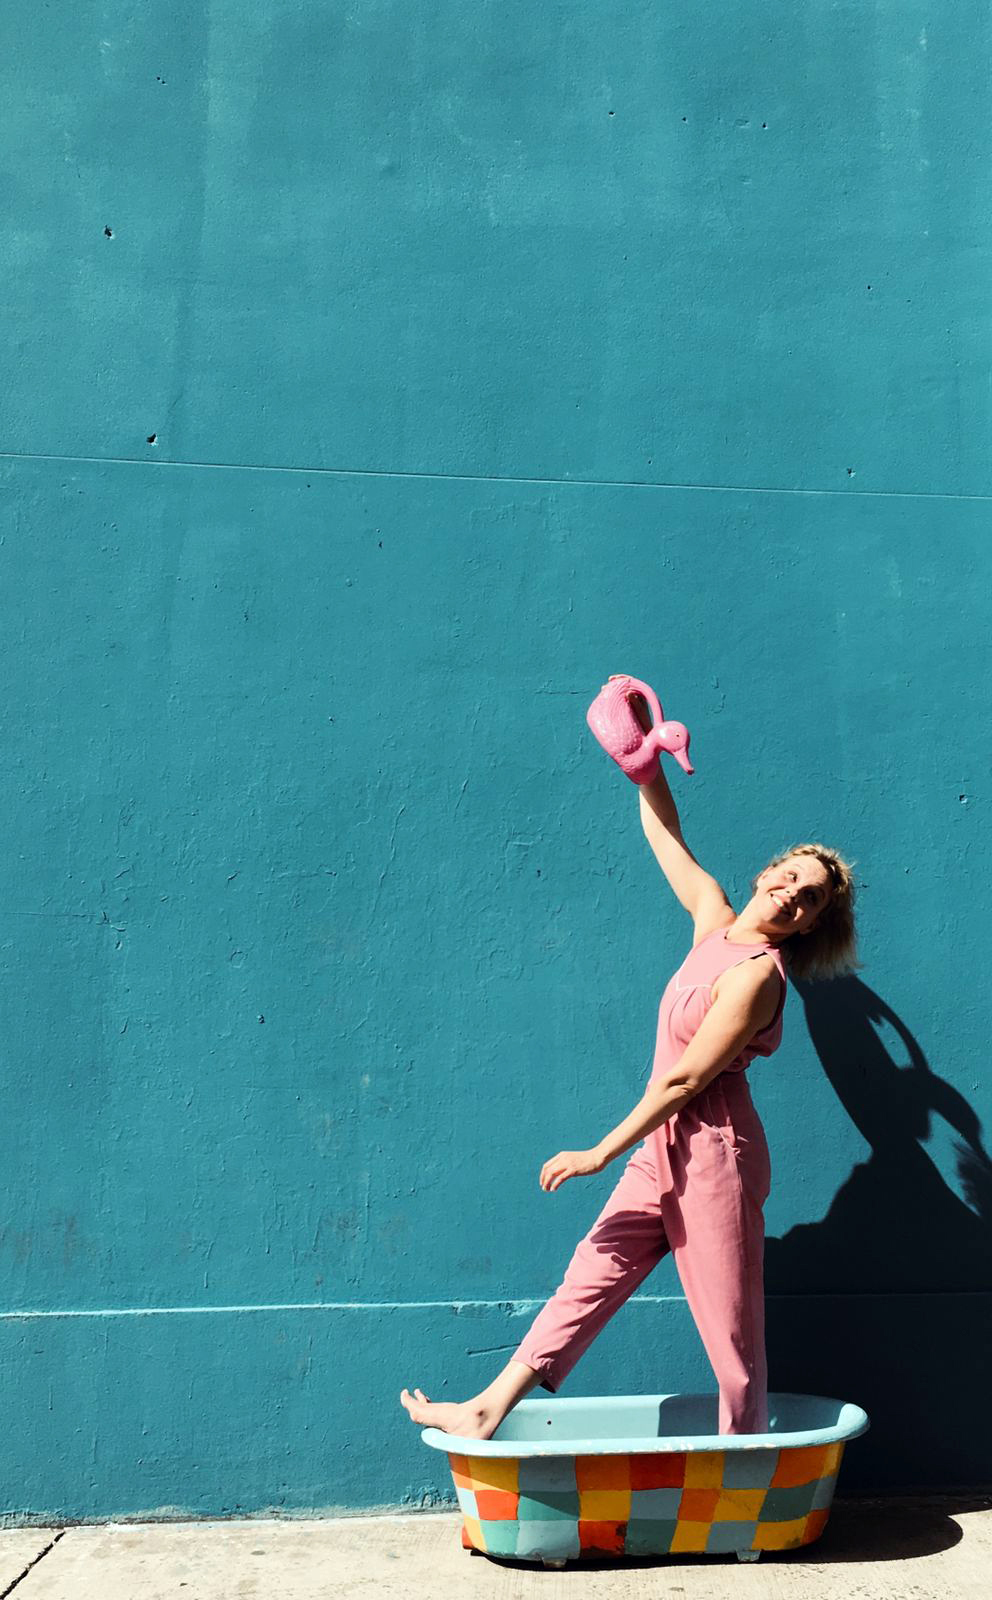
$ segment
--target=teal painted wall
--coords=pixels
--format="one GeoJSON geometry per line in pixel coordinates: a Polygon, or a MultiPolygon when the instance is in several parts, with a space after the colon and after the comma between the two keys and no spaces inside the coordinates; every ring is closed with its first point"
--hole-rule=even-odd
{"type": "MultiPolygon", "coordinates": [[[[418,1506],[452,1497],[446,1468],[398,1406],[404,1384],[455,1399],[479,1387],[513,1350],[620,1171],[542,1193],[537,1172],[555,1150],[592,1143],[631,1109],[647,1081],[658,996],[692,937],[640,834],[635,791],[591,740],[583,713],[609,671],[646,676],[693,732],[694,779],[671,769],[689,843],[736,900],[774,850],[821,837],[858,861],[863,969],[856,979],[791,992],[782,1049],[750,1074],[773,1154],[766,1275],[771,1386],[857,1400],[874,1425],[847,1453],[843,1490],[987,1480],[992,1195],[984,974],[992,954],[989,812],[989,15],[980,5],[718,3],[697,14],[658,5],[186,3],[158,12],[81,0],[3,18],[5,374],[0,399],[0,644],[5,690],[0,996],[5,1086],[0,1348],[6,1405],[2,1511],[10,1521],[418,1506]]],[[[714,1382],[668,1261],[575,1369],[568,1394],[712,1388],[714,1382]]]]}

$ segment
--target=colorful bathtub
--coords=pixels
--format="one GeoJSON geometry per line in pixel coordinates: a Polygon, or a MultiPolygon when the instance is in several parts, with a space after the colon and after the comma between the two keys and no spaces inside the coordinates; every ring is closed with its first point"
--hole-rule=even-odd
{"type": "Polygon", "coordinates": [[[431,1427],[422,1431],[423,1443],[447,1453],[463,1521],[462,1544],[489,1554],[561,1567],[570,1559],[679,1554],[736,1554],[740,1560],[757,1560],[762,1550],[786,1551],[814,1541],[826,1526],[845,1443],[868,1430],[867,1414],[857,1405],[817,1396],[770,1393],[767,1434],[719,1435],[716,1394],[529,1399],[519,1402],[488,1441],[464,1439],[431,1427]]]}

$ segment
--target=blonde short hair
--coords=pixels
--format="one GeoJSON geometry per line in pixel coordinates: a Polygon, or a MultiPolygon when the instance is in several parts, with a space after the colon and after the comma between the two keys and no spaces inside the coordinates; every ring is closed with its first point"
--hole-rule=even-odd
{"type": "MultiPolygon", "coordinates": [[[[852,868],[857,863],[848,863],[834,849],[819,843],[800,843],[778,853],[761,871],[767,871],[794,855],[811,855],[817,858],[827,870],[832,892],[811,933],[794,934],[779,945],[789,974],[800,979],[822,979],[838,977],[858,970],[863,965],[857,958],[857,935],[854,919],[856,888],[852,868]]],[[[758,873],[751,883],[752,893],[756,892],[758,873]]]]}

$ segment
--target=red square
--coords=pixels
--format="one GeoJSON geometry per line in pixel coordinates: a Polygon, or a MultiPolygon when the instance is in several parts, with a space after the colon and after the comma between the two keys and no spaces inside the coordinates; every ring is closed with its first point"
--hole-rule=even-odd
{"type": "Polygon", "coordinates": [[[651,1489],[683,1486],[686,1463],[686,1453],[639,1454],[630,1455],[630,1489],[651,1489]]]}
{"type": "Polygon", "coordinates": [[[581,1550],[601,1550],[609,1554],[624,1553],[627,1525],[626,1521],[596,1521],[580,1519],[578,1523],[581,1550]]]}
{"type": "Polygon", "coordinates": [[[829,1509],[813,1511],[808,1515],[804,1532],[805,1541],[810,1541],[818,1537],[822,1533],[829,1515],[829,1509]]]}
{"type": "Polygon", "coordinates": [[[717,1488],[685,1488],[679,1505],[678,1520],[706,1523],[712,1522],[721,1491],[717,1488]]]}
{"type": "Polygon", "coordinates": [[[516,1520],[518,1511],[518,1493],[505,1490],[476,1488],[475,1494],[479,1520],[516,1520]]]}
{"type": "Polygon", "coordinates": [[[576,1484],[579,1490],[592,1489],[625,1489],[630,1487],[631,1456],[606,1454],[599,1456],[576,1456],[575,1461],[576,1484]]]}
{"type": "Polygon", "coordinates": [[[781,1450],[779,1461],[771,1481],[771,1487],[794,1487],[803,1485],[820,1478],[823,1471],[827,1446],[809,1446],[807,1447],[788,1447],[781,1450]]]}

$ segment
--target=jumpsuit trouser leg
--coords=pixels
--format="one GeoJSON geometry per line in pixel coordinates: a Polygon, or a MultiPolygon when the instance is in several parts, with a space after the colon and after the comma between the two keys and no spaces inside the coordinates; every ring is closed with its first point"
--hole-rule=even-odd
{"type": "Polygon", "coordinates": [[[630,1297],[670,1248],[661,1215],[656,1169],[649,1150],[641,1146],[629,1157],[621,1177],[587,1234],[576,1247],[558,1290],[539,1313],[511,1359],[529,1365],[541,1374],[541,1386],[553,1394],[614,1313],[630,1297]]]}
{"type": "Polygon", "coordinates": [[[685,1119],[674,1131],[658,1161],[670,1170],[670,1187],[662,1186],[661,1207],[678,1275],[719,1387],[719,1433],[765,1433],[768,1425],[764,1289],[764,1231],[763,1206],[771,1184],[767,1147],[760,1124],[749,1124],[750,1137],[707,1121],[685,1119]]]}
{"type": "MultiPolygon", "coordinates": [[[[761,1123],[747,1122],[749,1138],[700,1118],[697,1109],[691,1116],[682,1111],[630,1156],[623,1174],[589,1232],[576,1248],[560,1287],[536,1318],[512,1357],[541,1373],[541,1386],[553,1393],[612,1316],[671,1250],[686,1298],[719,1387],[719,1433],[767,1432],[767,1371],[764,1332],[763,1250],[764,1234],[762,1208],[771,1180],[761,1123]]],[[[719,1123],[726,1102],[720,1098],[714,1108],[719,1123]]]]}

